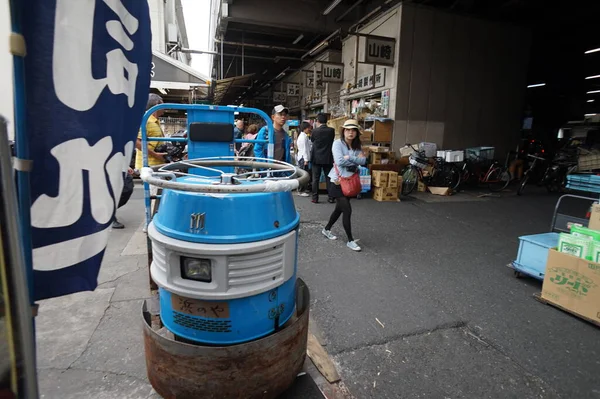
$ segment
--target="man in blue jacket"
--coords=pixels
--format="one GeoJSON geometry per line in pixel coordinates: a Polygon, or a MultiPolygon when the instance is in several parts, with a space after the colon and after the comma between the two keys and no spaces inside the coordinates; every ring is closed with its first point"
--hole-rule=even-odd
{"type": "MultiPolygon", "coordinates": [[[[273,123],[275,139],[274,148],[274,159],[290,163],[291,157],[290,159],[291,138],[283,128],[287,120],[288,114],[288,109],[282,105],[276,105],[273,109],[271,115],[273,123]]],[[[254,148],[256,158],[267,158],[268,143],[256,143],[254,148]]],[[[257,133],[257,139],[261,139],[268,140],[268,130],[266,126],[257,133]]]]}

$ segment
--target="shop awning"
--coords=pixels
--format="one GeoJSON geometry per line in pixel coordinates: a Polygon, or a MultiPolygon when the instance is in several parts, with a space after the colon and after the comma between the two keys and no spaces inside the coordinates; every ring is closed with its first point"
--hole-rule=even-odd
{"type": "Polygon", "coordinates": [[[156,89],[179,90],[188,91],[195,87],[202,88],[202,93],[206,95],[210,80],[208,76],[204,75],[185,64],[171,57],[157,51],[153,51],[152,62],[152,73],[150,87],[156,89]]]}
{"type": "Polygon", "coordinates": [[[221,105],[232,105],[238,101],[238,97],[250,87],[251,80],[254,74],[248,74],[225,79],[218,80],[216,84],[214,96],[214,104],[221,105]]]}

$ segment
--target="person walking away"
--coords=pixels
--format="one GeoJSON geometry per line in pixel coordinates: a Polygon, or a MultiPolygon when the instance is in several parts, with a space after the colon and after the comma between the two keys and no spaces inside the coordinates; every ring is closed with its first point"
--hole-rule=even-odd
{"type": "MultiPolygon", "coordinates": [[[[325,174],[327,188],[329,192],[330,179],[329,176],[334,162],[332,152],[332,146],[335,139],[335,133],[334,129],[327,126],[327,116],[322,113],[317,114],[316,127],[312,132],[311,136],[312,146],[312,203],[318,203],[319,193],[318,194],[321,172],[325,174]]],[[[329,195],[328,202],[333,203],[334,199],[329,195]]]]}
{"type": "MultiPolygon", "coordinates": [[[[117,207],[117,209],[120,208],[126,204],[130,198],[134,190],[134,184],[133,177],[134,171],[130,166],[127,173],[124,176],[124,183],[123,187],[117,207]]],[[[117,210],[115,210],[115,215],[113,219],[112,226],[113,229],[124,229],[125,225],[118,221],[116,214],[117,210]]]]}
{"type": "MultiPolygon", "coordinates": [[[[297,154],[296,156],[298,167],[310,173],[309,167],[311,160],[311,150],[312,144],[309,138],[311,133],[312,129],[311,125],[307,122],[302,122],[299,127],[300,133],[297,140],[297,154]]],[[[310,186],[310,182],[305,186],[299,188],[298,192],[298,196],[307,197],[311,195],[306,191],[310,186]]]]}
{"type": "MultiPolygon", "coordinates": [[[[235,121],[234,134],[234,138],[237,139],[242,139],[244,135],[244,126],[245,124],[243,119],[237,119],[235,121]]],[[[235,143],[235,152],[237,155],[241,148],[243,143],[235,143]]]]}
{"type": "Polygon", "coordinates": [[[342,177],[349,177],[356,173],[359,173],[359,165],[366,165],[366,157],[362,151],[360,137],[359,126],[357,120],[347,120],[342,127],[342,131],[341,138],[334,141],[332,151],[334,162],[334,166],[329,175],[331,179],[329,187],[329,196],[335,198],[336,206],[330,217],[329,221],[321,233],[329,239],[334,240],[338,237],[332,234],[331,229],[341,215],[343,216],[343,226],[348,240],[347,247],[355,251],[360,251],[361,247],[356,242],[352,234],[351,223],[351,218],[352,210],[350,202],[350,198],[345,196],[342,191],[339,178],[342,177]]]}
{"type": "MultiPolygon", "coordinates": [[[[158,110],[149,117],[146,124],[146,128],[147,138],[149,139],[153,137],[164,137],[158,118],[164,113],[164,110],[158,110]]],[[[164,158],[167,153],[158,153],[153,150],[161,143],[157,141],[147,141],[148,161],[148,165],[150,167],[163,164],[166,162],[164,158]]],[[[136,143],[136,157],[135,168],[141,172],[142,167],[142,160],[143,160],[141,148],[142,144],[141,133],[140,129],[136,143]]],[[[162,98],[158,95],[150,92],[146,108],[147,110],[158,104],[162,104],[163,102],[162,98]]]]}
{"type": "MultiPolygon", "coordinates": [[[[271,114],[274,130],[275,139],[274,148],[274,155],[273,159],[290,163],[290,158],[291,138],[283,128],[287,120],[288,114],[288,108],[280,104],[274,107],[271,114]]],[[[258,158],[267,158],[268,152],[267,154],[268,143],[258,142],[254,148],[255,156],[258,158]]],[[[267,126],[263,126],[257,135],[258,139],[268,140],[268,131],[267,126]]]]}
{"type": "MultiPolygon", "coordinates": [[[[158,118],[164,113],[164,110],[158,110],[149,117],[146,124],[146,134],[148,139],[155,137],[164,137],[164,134],[161,128],[160,123],[158,118]]],[[[154,152],[155,148],[162,143],[161,142],[155,141],[147,141],[148,163],[149,167],[160,165],[166,163],[164,156],[168,153],[154,152]]],[[[136,143],[136,159],[135,166],[137,170],[141,171],[143,162],[141,131],[140,129],[136,143]]],[[[163,103],[162,97],[154,93],[150,93],[147,104],[146,111],[156,105],[163,103]]],[[[158,192],[158,187],[150,184],[150,196],[156,196],[158,192]]],[[[151,209],[154,209],[155,200],[152,200],[151,205],[151,209]]],[[[144,226],[144,233],[146,229],[144,226]]]]}
{"type": "MultiPolygon", "coordinates": [[[[254,157],[254,143],[249,143],[245,142],[247,143],[242,143],[240,150],[238,154],[241,157],[254,157]]],[[[258,132],[258,127],[255,123],[248,126],[246,134],[244,135],[244,139],[249,140],[255,140],[257,136],[258,132]]]]}

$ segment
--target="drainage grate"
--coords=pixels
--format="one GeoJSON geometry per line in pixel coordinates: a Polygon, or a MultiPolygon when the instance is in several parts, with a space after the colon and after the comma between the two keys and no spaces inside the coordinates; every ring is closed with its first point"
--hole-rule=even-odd
{"type": "Polygon", "coordinates": [[[231,332],[231,320],[220,321],[214,320],[209,320],[191,317],[181,313],[177,312],[173,312],[173,318],[175,323],[187,328],[193,329],[193,330],[210,332],[219,333],[227,333],[231,332]]]}

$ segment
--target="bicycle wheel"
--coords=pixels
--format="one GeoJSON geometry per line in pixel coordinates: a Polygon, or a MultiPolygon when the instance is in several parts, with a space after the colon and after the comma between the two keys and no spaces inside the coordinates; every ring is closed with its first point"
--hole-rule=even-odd
{"type": "Polygon", "coordinates": [[[490,170],[485,179],[488,184],[490,191],[496,192],[504,190],[509,184],[511,180],[511,175],[507,168],[499,165],[496,165],[490,170]]]}
{"type": "Polygon", "coordinates": [[[458,188],[461,182],[461,176],[462,172],[455,164],[451,163],[445,163],[442,168],[442,172],[444,176],[444,186],[451,188],[454,192],[458,188]]]}
{"type": "Polygon", "coordinates": [[[521,196],[524,193],[525,187],[529,178],[529,175],[526,175],[523,179],[517,191],[517,195],[521,196]]]}
{"type": "Polygon", "coordinates": [[[412,193],[416,186],[418,182],[419,174],[415,166],[409,165],[403,170],[402,175],[403,182],[402,183],[402,196],[406,196],[412,193]]]}
{"type": "Polygon", "coordinates": [[[460,169],[461,174],[460,179],[460,184],[464,185],[468,184],[471,178],[472,174],[471,168],[469,164],[465,162],[460,169]]]}

